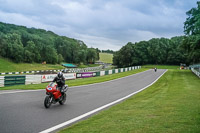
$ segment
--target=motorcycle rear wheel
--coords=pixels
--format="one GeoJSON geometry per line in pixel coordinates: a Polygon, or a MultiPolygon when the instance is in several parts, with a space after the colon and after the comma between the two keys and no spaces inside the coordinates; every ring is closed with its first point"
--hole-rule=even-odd
{"type": "Polygon", "coordinates": [[[66,93],[64,93],[62,97],[62,99],[63,100],[59,101],[60,105],[63,105],[65,103],[66,99],[66,93]]]}
{"type": "Polygon", "coordinates": [[[52,104],[50,100],[51,98],[51,96],[46,96],[44,102],[44,104],[45,108],[49,108],[51,105],[52,104]]]}

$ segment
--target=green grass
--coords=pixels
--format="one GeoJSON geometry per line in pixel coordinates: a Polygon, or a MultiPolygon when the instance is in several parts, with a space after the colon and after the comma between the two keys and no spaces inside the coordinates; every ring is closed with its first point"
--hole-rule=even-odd
{"type": "Polygon", "coordinates": [[[113,60],[113,54],[105,53],[99,53],[101,63],[102,62],[107,63],[111,63],[112,64],[113,63],[112,58],[113,60]]]}
{"type": "Polygon", "coordinates": [[[5,59],[1,57],[0,58],[0,72],[17,72],[28,71],[43,70],[59,69],[61,69],[65,68],[60,65],[45,64],[29,63],[15,63],[7,59],[5,59]]]}
{"type": "Polygon", "coordinates": [[[154,84],[150,87],[126,100],[125,101],[99,113],[88,119],[80,122],[71,126],[60,132],[61,133],[100,133],[144,133],[148,132],[153,133],[199,133],[200,131],[200,79],[196,76],[189,70],[180,70],[170,69],[154,84]]]}
{"type": "Polygon", "coordinates": [[[180,66],[174,65],[145,65],[142,67],[148,68],[152,68],[150,69],[157,67],[155,68],[162,69],[180,69],[180,66]]]}
{"type": "MultiPolygon", "coordinates": [[[[134,70],[120,73],[109,75],[97,77],[87,78],[72,80],[65,81],[67,82],[65,83],[69,85],[69,87],[74,86],[84,85],[96,83],[103,82],[119,78],[123,77],[137,73],[148,70],[147,68],[143,68],[135,70],[134,70]]],[[[20,85],[4,87],[0,87],[0,90],[17,90],[15,89],[30,90],[41,89],[45,89],[45,87],[46,87],[48,83],[43,83],[41,84],[36,84],[24,85],[20,85]]]]}
{"type": "Polygon", "coordinates": [[[79,68],[83,68],[94,67],[98,67],[100,65],[96,64],[90,64],[86,65],[82,64],[77,67],[79,68]]]}

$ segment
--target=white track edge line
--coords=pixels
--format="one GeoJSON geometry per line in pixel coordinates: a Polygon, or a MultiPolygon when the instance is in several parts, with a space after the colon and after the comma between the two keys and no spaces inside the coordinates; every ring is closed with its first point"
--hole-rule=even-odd
{"type": "Polygon", "coordinates": [[[41,89],[37,90],[23,90],[15,91],[3,90],[1,90],[6,92],[0,92],[0,96],[2,94],[10,94],[19,93],[28,92],[41,91],[45,89],[41,89]]]}
{"type": "MultiPolygon", "coordinates": [[[[135,75],[137,75],[143,73],[147,71],[150,71],[150,69],[148,70],[134,74],[119,78],[107,81],[103,82],[88,84],[87,85],[73,86],[68,88],[74,88],[88,86],[93,85],[106,83],[118,80],[129,77],[135,75]]],[[[28,92],[41,91],[46,89],[39,89],[37,90],[27,90],[13,91],[4,92],[0,92],[0,96],[2,94],[8,94],[21,93],[28,92]]],[[[1,91],[5,91],[7,90],[3,90],[1,91]]]]}
{"type": "Polygon", "coordinates": [[[156,82],[160,77],[164,75],[167,70],[165,70],[165,72],[161,75],[153,82],[145,87],[137,91],[126,96],[115,101],[100,107],[84,114],[74,118],[65,122],[50,128],[40,132],[38,133],[49,133],[63,127],[75,122],[84,118],[95,113],[108,107],[124,100],[142,91],[150,86],[156,82]]]}

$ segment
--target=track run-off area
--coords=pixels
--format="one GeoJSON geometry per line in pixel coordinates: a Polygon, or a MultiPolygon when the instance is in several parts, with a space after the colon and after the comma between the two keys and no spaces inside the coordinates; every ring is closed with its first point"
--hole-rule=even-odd
{"type": "Polygon", "coordinates": [[[153,70],[149,70],[129,76],[118,79],[100,83],[90,85],[86,85],[74,87],[70,87],[67,93],[67,102],[63,105],[56,104],[51,106],[51,108],[47,109],[43,106],[45,95],[46,97],[45,90],[23,91],[0,91],[0,119],[1,121],[0,126],[1,132],[5,133],[16,132],[24,133],[51,132],[67,126],[75,122],[85,118],[99,111],[117,103],[122,101],[139,92],[145,89],[151,85],[159,79],[166,71],[165,69],[160,69],[156,72],[153,70]]]}

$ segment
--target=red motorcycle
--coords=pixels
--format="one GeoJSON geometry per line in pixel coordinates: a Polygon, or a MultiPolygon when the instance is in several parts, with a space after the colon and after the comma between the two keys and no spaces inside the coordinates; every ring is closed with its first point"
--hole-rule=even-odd
{"type": "Polygon", "coordinates": [[[66,92],[68,89],[68,85],[65,85],[62,94],[59,88],[56,83],[51,82],[46,88],[46,92],[47,96],[45,97],[44,104],[45,107],[48,108],[50,107],[52,103],[55,104],[58,102],[61,104],[59,105],[63,105],[65,103],[66,99],[66,92]]]}

